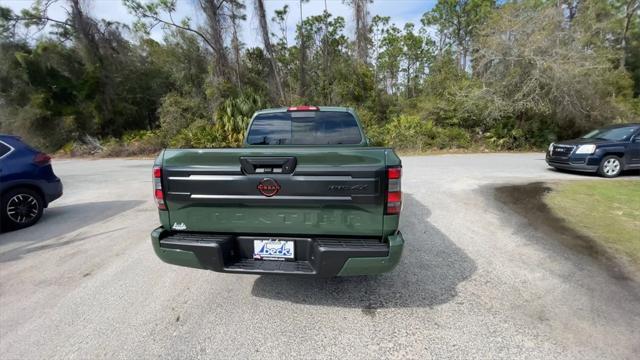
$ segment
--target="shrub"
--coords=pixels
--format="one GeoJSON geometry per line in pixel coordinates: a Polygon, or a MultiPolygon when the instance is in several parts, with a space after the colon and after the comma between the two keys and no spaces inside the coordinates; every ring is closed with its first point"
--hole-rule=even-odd
{"type": "Polygon", "coordinates": [[[407,150],[422,151],[435,148],[439,149],[456,148],[468,148],[471,144],[471,138],[468,132],[463,129],[455,127],[439,127],[434,125],[433,121],[424,121],[416,116],[399,115],[387,123],[377,135],[381,136],[385,145],[391,147],[401,150],[407,150]]]}
{"type": "Polygon", "coordinates": [[[220,131],[213,125],[205,121],[200,120],[194,122],[188,127],[182,130],[170,141],[169,146],[177,148],[211,148],[222,147],[224,143],[220,131]]]}
{"type": "Polygon", "coordinates": [[[187,97],[174,93],[170,93],[163,98],[161,108],[158,110],[160,119],[160,135],[165,142],[169,141],[181,131],[196,121],[203,120],[212,119],[212,115],[207,115],[208,111],[206,105],[203,100],[196,97],[187,97]]]}
{"type": "Polygon", "coordinates": [[[470,134],[462,128],[452,127],[448,127],[444,128],[438,128],[438,135],[435,146],[440,149],[448,149],[452,148],[459,149],[466,149],[470,147],[472,143],[470,134]]]}
{"type": "Polygon", "coordinates": [[[357,110],[360,121],[366,136],[371,141],[371,145],[380,146],[384,145],[384,127],[375,117],[373,113],[363,108],[357,110]]]}
{"type": "Polygon", "coordinates": [[[127,133],[120,139],[108,138],[101,143],[103,149],[97,154],[102,157],[117,157],[140,156],[150,156],[159,152],[164,146],[164,144],[159,134],[159,131],[150,131],[143,130],[127,133]]]}
{"type": "Polygon", "coordinates": [[[517,128],[512,120],[498,123],[484,135],[486,142],[492,149],[499,150],[514,150],[523,147],[525,144],[525,133],[522,128],[517,128]]]}

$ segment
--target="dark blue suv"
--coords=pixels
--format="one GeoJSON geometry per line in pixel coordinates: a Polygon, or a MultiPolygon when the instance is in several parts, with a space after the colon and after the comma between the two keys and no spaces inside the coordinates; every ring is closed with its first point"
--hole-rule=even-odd
{"type": "Polygon", "coordinates": [[[611,178],[617,176],[624,170],[640,169],[640,123],[614,125],[592,131],[580,138],[550,144],[546,156],[546,161],[549,166],[559,169],[598,173],[602,176],[611,178]]]}
{"type": "Polygon", "coordinates": [[[33,225],[39,220],[48,204],[62,195],[63,189],[60,179],[54,174],[51,164],[51,158],[46,154],[32,148],[15,136],[5,135],[0,134],[0,231],[11,230],[22,228],[33,225]]]}

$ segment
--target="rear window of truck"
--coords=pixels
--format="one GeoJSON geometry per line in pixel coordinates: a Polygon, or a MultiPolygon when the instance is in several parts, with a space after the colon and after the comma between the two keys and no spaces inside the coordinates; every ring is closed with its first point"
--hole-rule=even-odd
{"type": "Polygon", "coordinates": [[[291,112],[284,112],[260,114],[255,117],[248,132],[247,141],[248,145],[337,145],[341,144],[350,145],[361,144],[362,136],[357,122],[351,113],[336,111],[293,111],[291,112]]]}

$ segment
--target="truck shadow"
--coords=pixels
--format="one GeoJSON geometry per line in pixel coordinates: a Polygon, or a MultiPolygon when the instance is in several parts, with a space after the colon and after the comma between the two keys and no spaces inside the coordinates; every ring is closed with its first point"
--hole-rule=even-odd
{"type": "Polygon", "coordinates": [[[403,213],[400,228],[406,241],[401,261],[393,272],[377,276],[341,277],[330,279],[322,279],[288,276],[260,276],[255,281],[252,290],[252,295],[257,297],[303,304],[356,308],[361,308],[366,315],[375,315],[376,309],[414,307],[432,307],[449,302],[456,297],[458,284],[470,278],[477,268],[475,262],[449,238],[427,221],[432,212],[409,194],[405,193],[403,213]]]}
{"type": "Polygon", "coordinates": [[[42,250],[66,245],[70,243],[88,239],[94,236],[84,236],[79,234],[71,239],[62,239],[42,245],[39,244],[68,234],[77,230],[105,220],[139,206],[143,201],[126,200],[128,201],[114,201],[92,202],[69,205],[56,206],[46,209],[40,221],[31,227],[8,232],[0,232],[0,245],[6,245],[12,243],[22,243],[17,246],[12,246],[10,250],[0,253],[0,262],[15,260],[26,254],[42,250]]]}

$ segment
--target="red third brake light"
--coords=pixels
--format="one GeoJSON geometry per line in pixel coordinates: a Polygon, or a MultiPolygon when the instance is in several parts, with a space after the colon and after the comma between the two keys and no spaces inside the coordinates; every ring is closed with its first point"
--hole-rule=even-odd
{"type": "Polygon", "coordinates": [[[33,160],[34,163],[39,166],[42,166],[50,164],[51,158],[50,156],[44,153],[40,153],[36,154],[33,160]]]}
{"type": "Polygon", "coordinates": [[[317,111],[320,109],[316,106],[311,106],[305,105],[303,106],[296,106],[290,107],[286,110],[289,111],[317,111]]]}
{"type": "Polygon", "coordinates": [[[387,195],[386,210],[386,214],[391,215],[396,215],[400,213],[402,206],[401,178],[402,172],[402,167],[392,167],[387,169],[387,195]]]}
{"type": "Polygon", "coordinates": [[[162,168],[158,166],[153,166],[153,180],[154,196],[158,209],[163,210],[167,210],[166,204],[164,199],[164,195],[162,187],[162,168]]]}

